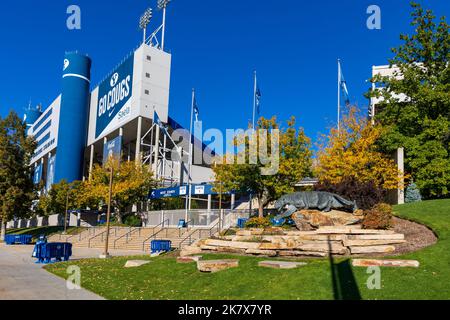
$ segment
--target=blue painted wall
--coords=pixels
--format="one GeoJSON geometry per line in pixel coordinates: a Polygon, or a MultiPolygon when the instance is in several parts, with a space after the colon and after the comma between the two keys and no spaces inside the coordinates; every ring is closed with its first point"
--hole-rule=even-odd
{"type": "Polygon", "coordinates": [[[64,62],[64,68],[62,84],[62,92],[58,136],[58,143],[56,152],[54,184],[64,179],[70,182],[82,179],[82,170],[84,159],[84,152],[87,136],[87,129],[90,94],[91,60],[89,57],[76,53],[67,53],[64,62]]]}

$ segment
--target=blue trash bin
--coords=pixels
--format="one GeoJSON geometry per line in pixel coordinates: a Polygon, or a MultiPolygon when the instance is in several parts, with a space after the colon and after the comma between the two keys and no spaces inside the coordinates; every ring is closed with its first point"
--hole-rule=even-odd
{"type": "Polygon", "coordinates": [[[241,229],[245,227],[245,225],[248,220],[247,218],[238,218],[237,224],[238,228],[242,228],[241,229]]]}
{"type": "Polygon", "coordinates": [[[178,224],[178,228],[186,228],[187,226],[186,220],[184,219],[180,219],[178,224]]]}
{"type": "Polygon", "coordinates": [[[171,241],[169,240],[155,240],[151,241],[151,253],[163,252],[167,252],[171,250],[171,241]]]}

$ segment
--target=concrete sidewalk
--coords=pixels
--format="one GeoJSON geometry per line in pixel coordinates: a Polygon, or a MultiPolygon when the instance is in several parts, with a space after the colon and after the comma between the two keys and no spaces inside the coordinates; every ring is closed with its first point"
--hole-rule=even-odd
{"type": "MultiPolygon", "coordinates": [[[[0,243],[0,300],[102,300],[103,298],[84,289],[78,290],[68,290],[66,286],[66,281],[44,270],[42,264],[35,264],[36,259],[31,257],[33,246],[10,246],[0,243]]],[[[96,258],[102,251],[97,249],[74,248],[72,260],[87,258],[96,258]]],[[[136,255],[136,252],[124,251],[112,251],[111,254],[117,256],[136,255]]]]}

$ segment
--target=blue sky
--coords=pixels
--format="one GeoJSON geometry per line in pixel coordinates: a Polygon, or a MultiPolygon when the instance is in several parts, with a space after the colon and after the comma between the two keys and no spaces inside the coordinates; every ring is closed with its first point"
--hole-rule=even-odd
{"type": "MultiPolygon", "coordinates": [[[[170,103],[170,114],[183,125],[188,126],[191,88],[196,87],[198,103],[205,128],[244,128],[252,117],[253,85],[252,72],[256,68],[262,93],[262,115],[268,117],[275,115],[284,120],[294,115],[307,134],[314,140],[336,122],[336,91],[337,71],[336,60],[340,57],[352,101],[365,109],[368,103],[363,94],[371,86],[365,81],[370,77],[372,65],[386,64],[391,55],[390,48],[399,45],[399,33],[411,33],[409,0],[319,0],[315,1],[287,0],[283,2],[272,0],[243,0],[239,1],[219,0],[173,0],[168,11],[166,47],[173,55],[170,103]],[[382,30],[370,30],[366,28],[367,7],[373,4],[379,5],[382,11],[382,30]]],[[[156,0],[111,1],[101,0],[17,0],[0,3],[0,40],[2,45],[0,53],[0,116],[5,116],[11,108],[22,114],[30,98],[33,104],[42,103],[45,107],[60,93],[62,61],[65,51],[80,50],[93,58],[92,80],[95,85],[128,53],[137,46],[142,37],[137,25],[140,14],[149,6],[156,7],[156,0]],[[72,4],[80,5],[82,12],[82,28],[79,32],[66,29],[66,8],[72,4]]],[[[425,6],[434,10],[436,15],[450,15],[450,0],[427,0],[425,6]]],[[[160,12],[155,12],[151,28],[156,28],[160,21],[160,12]]]]}

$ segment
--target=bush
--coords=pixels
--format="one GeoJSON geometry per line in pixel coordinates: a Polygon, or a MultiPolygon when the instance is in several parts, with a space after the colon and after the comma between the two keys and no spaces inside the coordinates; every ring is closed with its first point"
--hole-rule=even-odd
{"type": "Polygon", "coordinates": [[[126,216],[123,220],[125,225],[132,227],[141,227],[142,225],[142,223],[141,218],[135,215],[128,215],[130,216],[126,216]]]}
{"type": "Polygon", "coordinates": [[[418,202],[422,201],[422,197],[421,196],[420,191],[415,183],[413,181],[407,188],[405,194],[405,202],[408,203],[418,202]]]}
{"type": "Polygon", "coordinates": [[[263,218],[256,217],[248,220],[245,224],[245,228],[264,228],[269,227],[273,224],[269,221],[271,220],[267,217],[263,218]]]}
{"type": "Polygon", "coordinates": [[[356,201],[357,205],[359,209],[366,210],[370,209],[377,204],[383,202],[385,198],[386,192],[385,190],[377,186],[372,182],[361,182],[357,181],[354,177],[348,177],[343,179],[340,183],[334,184],[330,183],[326,181],[321,182],[314,187],[315,191],[323,191],[333,193],[341,196],[347,199],[352,201],[356,201]]]}
{"type": "Polygon", "coordinates": [[[390,229],[393,225],[393,219],[392,208],[389,204],[381,203],[376,205],[371,209],[364,212],[364,217],[362,223],[362,227],[365,229],[379,229],[383,230],[390,229]]]}

